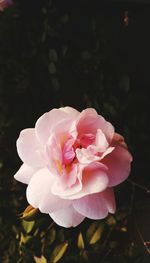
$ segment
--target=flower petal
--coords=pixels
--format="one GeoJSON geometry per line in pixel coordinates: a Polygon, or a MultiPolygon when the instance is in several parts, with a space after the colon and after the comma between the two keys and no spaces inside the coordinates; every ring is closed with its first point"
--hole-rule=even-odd
{"type": "Polygon", "coordinates": [[[115,200],[113,191],[111,188],[107,188],[106,190],[100,193],[89,195],[73,201],[73,206],[75,209],[77,211],[86,217],[93,219],[101,219],[105,218],[108,214],[108,212],[113,213],[115,212],[115,200]]]}
{"type": "Polygon", "coordinates": [[[131,154],[123,147],[117,146],[112,152],[112,153],[107,155],[102,161],[108,168],[107,175],[108,173],[109,181],[109,186],[114,186],[119,184],[125,180],[126,180],[130,173],[132,158],[131,154]]]}
{"type": "Polygon", "coordinates": [[[126,149],[127,149],[127,146],[124,140],[124,137],[121,135],[117,133],[115,133],[112,141],[112,144],[116,146],[117,144],[118,146],[118,144],[126,149]]]}
{"type": "Polygon", "coordinates": [[[69,228],[70,227],[74,227],[78,225],[83,221],[85,217],[79,213],[74,209],[72,205],[70,205],[70,206],[64,209],[62,209],[52,213],[50,213],[50,217],[59,225],[63,227],[69,228]]]}
{"type": "Polygon", "coordinates": [[[107,174],[107,167],[101,163],[97,162],[95,162],[85,167],[84,168],[82,174],[82,178],[80,178],[82,187],[82,189],[71,196],[67,197],[70,199],[77,199],[90,194],[94,194],[95,193],[104,191],[104,189],[106,189],[108,185],[109,180],[107,174]]]}
{"type": "Polygon", "coordinates": [[[81,191],[82,187],[82,186],[81,182],[77,179],[75,184],[74,184],[70,187],[64,187],[64,185],[61,180],[59,181],[54,182],[53,186],[52,187],[52,193],[55,194],[60,197],[64,199],[74,199],[74,195],[75,197],[77,193],[81,191]]]}
{"type": "Polygon", "coordinates": [[[20,135],[17,141],[17,149],[19,156],[23,162],[32,167],[43,167],[45,164],[44,154],[43,150],[40,145],[36,137],[35,133],[35,129],[31,128],[27,129],[25,129],[21,131],[20,135]]]}
{"type": "Polygon", "coordinates": [[[110,143],[114,135],[114,127],[108,122],[100,115],[98,115],[96,111],[94,109],[88,108],[90,109],[84,109],[86,110],[82,111],[78,119],[77,124],[77,128],[79,135],[79,136],[83,134],[90,133],[94,135],[96,135],[98,129],[101,129],[102,131],[105,135],[109,143],[110,143]]]}
{"type": "Polygon", "coordinates": [[[44,168],[34,174],[34,175],[30,181],[28,186],[27,189],[27,199],[29,203],[30,204],[35,208],[39,208],[40,211],[44,213],[48,213],[59,210],[60,209],[66,207],[70,204],[70,201],[66,200],[64,200],[55,195],[52,194],[51,189],[53,183],[56,178],[51,174],[50,173],[48,169],[44,168]]]}
{"type": "Polygon", "coordinates": [[[81,113],[75,109],[71,107],[67,106],[68,107],[61,107],[60,110],[61,110],[68,114],[70,118],[71,116],[72,119],[77,118],[77,116],[81,113]]]}
{"type": "Polygon", "coordinates": [[[97,146],[98,150],[98,152],[104,152],[108,146],[108,143],[105,135],[102,131],[101,129],[98,129],[96,134],[95,145],[97,146]]]}
{"type": "Polygon", "coordinates": [[[48,139],[51,134],[52,129],[59,123],[69,118],[68,114],[66,112],[59,109],[54,109],[42,115],[37,121],[35,126],[35,130],[36,134],[42,145],[44,144],[45,145],[48,140],[48,139]]]}
{"type": "Polygon", "coordinates": [[[100,159],[100,157],[96,155],[93,154],[93,151],[90,151],[93,149],[89,148],[90,149],[86,148],[88,149],[83,148],[81,149],[77,148],[76,151],[76,156],[78,160],[81,164],[89,164],[95,161],[101,160],[100,159]]]}
{"type": "Polygon", "coordinates": [[[22,183],[28,184],[29,182],[36,170],[29,166],[24,163],[23,163],[20,168],[14,176],[14,178],[18,181],[22,183]]]}

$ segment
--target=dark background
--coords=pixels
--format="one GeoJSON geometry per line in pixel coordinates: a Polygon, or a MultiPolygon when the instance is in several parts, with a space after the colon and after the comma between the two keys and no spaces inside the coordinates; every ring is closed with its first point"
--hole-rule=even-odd
{"type": "Polygon", "coordinates": [[[62,257],[62,262],[68,262],[91,261],[92,255],[97,255],[97,262],[149,262],[150,248],[146,242],[150,242],[150,202],[149,198],[150,188],[149,172],[150,154],[149,96],[150,82],[150,4],[146,4],[126,2],[100,3],[100,1],[88,1],[84,0],[76,1],[16,0],[12,6],[0,14],[0,258],[1,262],[34,262],[33,257],[44,254],[48,260],[54,247],[67,239],[70,243],[66,256],[62,257]],[[24,210],[27,205],[25,195],[25,186],[13,180],[13,175],[19,167],[21,163],[17,155],[15,143],[20,131],[24,128],[33,127],[38,117],[53,108],[67,105],[72,106],[80,110],[89,107],[93,107],[114,125],[117,131],[123,134],[133,155],[132,173],[128,181],[116,188],[117,208],[116,221],[113,227],[104,221],[105,229],[99,241],[93,246],[86,245],[87,260],[75,243],[80,230],[85,238],[88,227],[94,222],[87,220],[75,229],[62,229],[56,226],[52,228],[56,233],[55,241],[51,243],[45,235],[41,241],[41,233],[46,232],[51,222],[50,217],[41,214],[36,220],[34,229],[30,238],[22,242],[22,235],[27,236],[20,220],[17,215],[24,210]],[[34,236],[36,229],[40,232],[34,236]],[[59,234],[63,231],[63,237],[59,234]]]}

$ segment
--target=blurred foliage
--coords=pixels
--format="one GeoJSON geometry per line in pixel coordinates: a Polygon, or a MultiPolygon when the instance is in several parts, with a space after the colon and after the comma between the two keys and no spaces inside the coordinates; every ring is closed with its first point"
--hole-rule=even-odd
{"type": "Polygon", "coordinates": [[[78,1],[42,0],[14,0],[14,5],[0,14],[0,166],[0,263],[19,263],[73,262],[133,262],[144,263],[149,262],[150,247],[148,247],[150,229],[149,228],[150,215],[149,196],[150,190],[148,169],[150,153],[149,134],[150,130],[149,119],[149,98],[148,93],[150,85],[149,70],[149,50],[150,42],[148,36],[150,6],[141,5],[113,4],[100,4],[100,1],[92,1],[82,0],[78,1]],[[48,110],[63,105],[69,105],[81,110],[87,107],[93,107],[106,118],[113,123],[117,131],[124,135],[134,158],[130,180],[116,188],[117,212],[115,216],[109,215],[106,220],[94,221],[86,219],[83,223],[74,229],[65,229],[55,225],[49,216],[38,213],[29,207],[24,211],[27,206],[25,194],[25,186],[15,181],[13,175],[21,164],[17,155],[15,143],[21,129],[28,127],[33,127],[38,117],[48,110]]]}

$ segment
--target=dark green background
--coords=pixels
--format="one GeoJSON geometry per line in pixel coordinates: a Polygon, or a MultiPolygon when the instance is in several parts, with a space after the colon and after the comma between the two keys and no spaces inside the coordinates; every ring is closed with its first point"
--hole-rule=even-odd
{"type": "Polygon", "coordinates": [[[96,262],[149,262],[149,256],[143,242],[150,241],[150,228],[149,223],[150,219],[149,180],[150,147],[149,138],[150,134],[149,115],[150,63],[150,42],[149,38],[150,26],[150,4],[122,3],[100,4],[100,1],[88,1],[84,0],[76,1],[16,0],[14,5],[0,14],[0,262],[33,262],[33,256],[43,254],[49,259],[53,248],[64,240],[69,240],[69,246],[67,252],[63,258],[62,262],[79,262],[84,260],[76,244],[77,235],[81,230],[85,234],[92,221],[87,220],[75,229],[63,230],[59,227],[53,226],[57,233],[55,243],[51,245],[45,238],[41,243],[40,234],[45,231],[52,222],[48,216],[41,215],[36,220],[36,226],[34,230],[39,229],[39,234],[20,248],[19,242],[22,231],[22,224],[16,215],[24,210],[27,205],[25,195],[25,186],[13,180],[13,175],[21,164],[16,152],[15,142],[22,128],[33,127],[39,116],[53,108],[68,105],[81,110],[87,107],[93,107],[114,125],[117,131],[124,135],[134,158],[130,180],[116,188],[116,193],[118,213],[124,214],[117,222],[104,249],[102,245],[110,230],[107,225],[101,240],[92,249],[88,244],[86,248],[90,263],[94,254],[96,262]],[[128,10],[129,24],[125,26],[124,15],[128,10]],[[121,232],[121,226],[127,226],[127,232],[121,232]],[[45,251],[41,250],[42,242],[45,242],[45,251]],[[59,235],[62,230],[63,238],[59,235]],[[116,244],[111,247],[112,241],[116,244]]]}

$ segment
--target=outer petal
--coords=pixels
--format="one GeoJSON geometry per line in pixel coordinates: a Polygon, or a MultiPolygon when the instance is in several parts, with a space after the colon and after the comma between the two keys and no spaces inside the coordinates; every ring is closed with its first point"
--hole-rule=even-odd
{"type": "Polygon", "coordinates": [[[81,180],[82,188],[82,190],[75,194],[69,197],[71,199],[77,199],[87,195],[104,191],[107,188],[109,180],[107,174],[107,167],[104,165],[98,162],[95,162],[87,166],[83,169],[82,175],[79,179],[81,180]]]}
{"type": "Polygon", "coordinates": [[[32,167],[43,167],[45,164],[43,149],[41,147],[35,135],[35,130],[32,128],[28,129],[26,129],[22,130],[19,137],[17,141],[17,150],[20,157],[23,162],[32,167]]]}
{"type": "Polygon", "coordinates": [[[99,129],[103,130],[102,131],[105,135],[109,143],[110,143],[114,135],[114,127],[108,122],[100,115],[98,115],[96,111],[94,109],[90,109],[90,108],[81,112],[81,113],[77,122],[77,128],[79,135],[82,134],[90,133],[96,135],[97,130],[99,129]]]}
{"type": "Polygon", "coordinates": [[[68,189],[63,188],[62,184],[56,183],[53,185],[52,192],[61,197],[62,198],[70,200],[77,199],[82,197],[93,193],[102,192],[108,185],[107,167],[104,165],[100,163],[93,163],[85,167],[83,166],[77,176],[77,180],[75,184],[71,187],[67,188],[68,189]]]}
{"type": "Polygon", "coordinates": [[[124,137],[121,135],[117,133],[115,133],[113,139],[112,144],[114,145],[118,145],[118,144],[123,147],[127,149],[127,146],[124,140],[124,137]]]}
{"type": "Polygon", "coordinates": [[[76,211],[72,206],[71,204],[70,206],[65,209],[62,209],[52,213],[50,213],[50,216],[58,225],[68,228],[73,226],[74,227],[78,225],[83,221],[85,217],[76,211]]]}
{"type": "Polygon", "coordinates": [[[58,181],[57,181],[53,184],[52,189],[52,193],[55,194],[61,198],[66,199],[74,199],[75,196],[81,191],[82,191],[82,186],[81,182],[77,179],[75,184],[70,187],[64,187],[64,184],[60,181],[62,180],[58,181]]]}
{"type": "Polygon", "coordinates": [[[56,176],[55,178],[52,174],[51,175],[48,169],[44,168],[35,173],[30,182],[27,188],[27,198],[28,202],[34,207],[37,208],[39,208],[41,212],[46,213],[48,213],[59,210],[60,209],[66,207],[70,204],[70,201],[66,200],[64,200],[55,195],[54,196],[51,192],[51,188],[54,180],[56,180],[56,176]]]}
{"type": "Polygon", "coordinates": [[[0,11],[4,11],[3,10],[11,5],[12,5],[13,1],[12,3],[12,0],[0,0],[0,11]]]}
{"type": "Polygon", "coordinates": [[[20,168],[14,176],[14,178],[20,182],[27,184],[29,183],[29,182],[36,170],[29,166],[24,163],[25,164],[22,164],[20,168]]]}
{"type": "Polygon", "coordinates": [[[82,214],[86,217],[93,219],[100,219],[105,218],[108,214],[108,212],[113,213],[115,212],[115,200],[113,191],[111,188],[107,188],[106,190],[100,193],[98,193],[86,196],[80,199],[78,199],[73,201],[73,206],[75,209],[77,211],[82,214]]]}
{"type": "Polygon", "coordinates": [[[64,120],[68,119],[69,117],[67,113],[66,112],[59,109],[54,109],[50,111],[41,116],[37,121],[35,126],[35,130],[36,134],[40,141],[43,146],[43,144],[45,145],[48,140],[49,136],[50,137],[52,129],[54,129],[54,127],[64,120]]]}
{"type": "Polygon", "coordinates": [[[60,110],[64,111],[66,113],[73,119],[77,117],[80,113],[80,112],[75,109],[71,107],[67,106],[68,107],[61,107],[60,110]]]}
{"type": "Polygon", "coordinates": [[[119,146],[118,146],[111,152],[113,153],[108,154],[102,161],[108,168],[108,172],[107,172],[109,179],[109,186],[114,186],[119,184],[125,180],[126,180],[130,173],[132,158],[131,154],[124,148],[119,146]]]}

